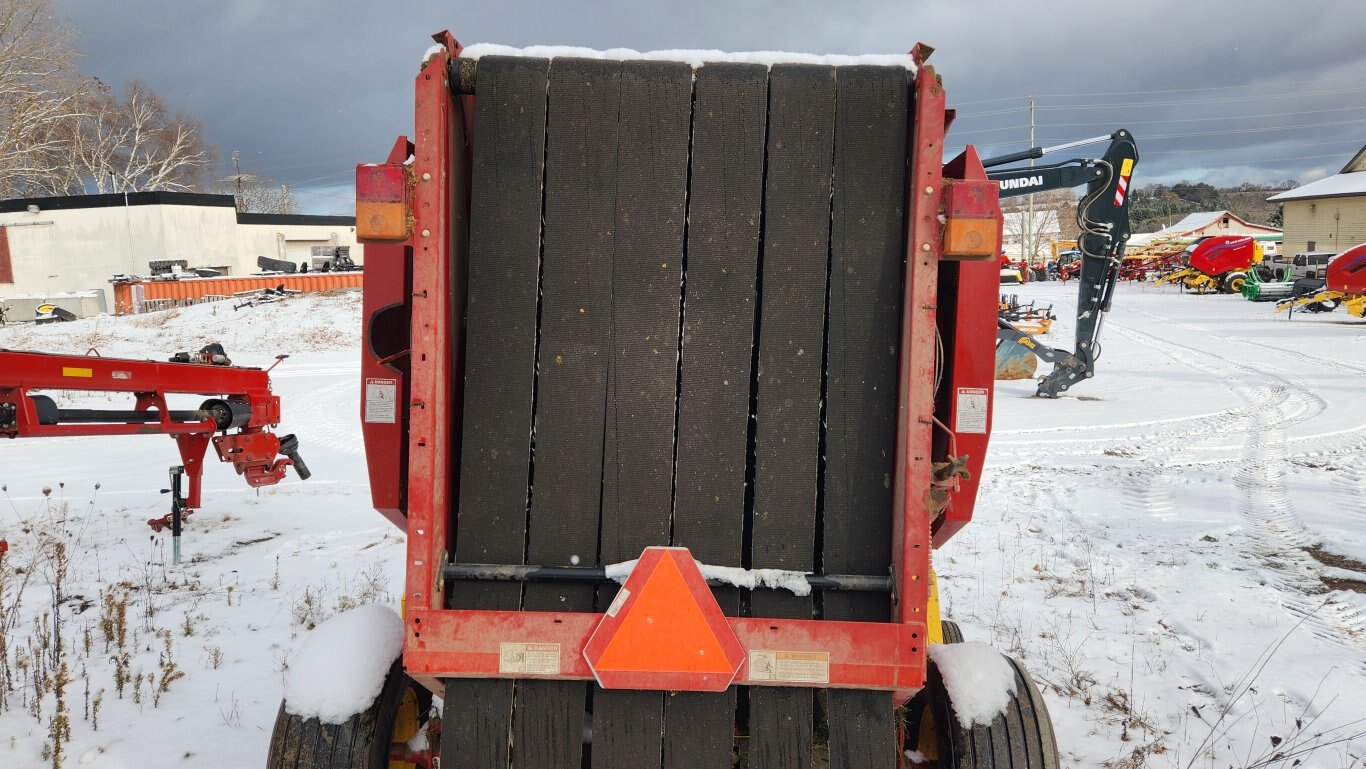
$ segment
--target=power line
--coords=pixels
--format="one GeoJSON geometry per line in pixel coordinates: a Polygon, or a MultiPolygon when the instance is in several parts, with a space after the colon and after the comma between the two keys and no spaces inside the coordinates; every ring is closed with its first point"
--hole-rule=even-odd
{"type": "MultiPolygon", "coordinates": [[[[1364,122],[1360,120],[1345,120],[1306,124],[1267,127],[1263,126],[1213,131],[1189,132],[1165,134],[1155,134],[1139,137],[1143,142],[1179,138],[1256,133],[1266,133],[1280,131],[1348,125],[1360,125],[1364,122]]],[[[1077,139],[1062,139],[1060,140],[1050,140],[1050,143],[1058,144],[1077,139]]]]}
{"type": "Polygon", "coordinates": [[[314,182],[354,173],[354,168],[349,168],[342,171],[297,182],[294,182],[292,186],[296,186],[308,184],[314,182]]]}
{"type": "Polygon", "coordinates": [[[1102,104],[1063,105],[1037,108],[1048,111],[1096,109],[1105,109],[1164,106],[1184,106],[1195,107],[1217,103],[1228,103],[1250,101],[1264,101],[1270,99],[1284,99],[1366,92],[1366,87],[1320,91],[1309,91],[1280,94],[1261,94],[1242,97],[1232,97],[1213,99],[1204,99],[1196,101],[1161,101],[1102,104]]]}
{"type": "MultiPolygon", "coordinates": [[[[1034,99],[1110,96],[1129,96],[1204,92],[1262,87],[1262,84],[1247,83],[1247,84],[1212,86],[1191,88],[1129,91],[1086,92],[1043,94],[1035,95],[1034,99]]],[[[988,99],[954,102],[958,106],[965,106],[1015,100],[1026,100],[1030,98],[1028,94],[988,99]]],[[[1301,81],[1295,84],[1287,84],[1288,87],[1301,87],[1307,83],[1352,82],[1360,82],[1360,77],[1345,76],[1334,78],[1320,78],[1308,81],[1301,81]]]]}
{"type": "MultiPolygon", "coordinates": [[[[1366,105],[1357,106],[1286,112],[1264,113],[1248,115],[1218,115],[1195,118],[1176,118],[1157,120],[1122,121],[1126,126],[1135,125],[1159,125],[1164,124],[1221,121],[1231,121],[1275,117],[1357,111],[1366,110],[1366,105]]],[[[1115,121],[1105,122],[1069,123],[1052,124],[1044,123],[1039,127],[1080,127],[1113,125],[1115,121]]]]}
{"type": "MultiPolygon", "coordinates": [[[[1281,98],[1296,98],[1314,96],[1338,96],[1345,93],[1359,93],[1366,92],[1366,87],[1355,87],[1355,89],[1323,90],[1315,92],[1262,93],[1254,96],[1241,96],[1222,98],[1203,98],[1197,101],[1132,101],[1119,104],[1063,104],[1050,107],[1037,107],[1042,111],[1054,112],[1075,109],[1118,109],[1160,107],[1199,107],[1210,104],[1230,104],[1241,101],[1266,101],[1281,98]]],[[[966,120],[975,117],[989,117],[1029,111],[1029,107],[1015,107],[1007,109],[993,109],[987,112],[973,112],[959,113],[958,120],[966,120]]],[[[1076,96],[1086,96],[1086,94],[1076,94],[1076,96]]]]}
{"type": "MultiPolygon", "coordinates": [[[[1259,164],[1297,160],[1334,158],[1343,158],[1343,153],[1331,153],[1327,154],[1266,158],[1259,158],[1248,160],[1241,160],[1241,162],[1248,163],[1254,162],[1259,164]]],[[[1200,153],[1199,149],[1180,151],[1150,152],[1145,155],[1167,155],[1200,153]]],[[[1239,159],[1228,160],[1223,158],[1223,153],[1215,152],[1206,154],[1218,154],[1222,162],[1240,162],[1239,159]]]]}
{"type": "MultiPolygon", "coordinates": [[[[1278,149],[1293,147],[1303,147],[1333,145],[1342,145],[1352,149],[1360,146],[1360,140],[1354,139],[1337,139],[1329,141],[1278,143],[1259,145],[1252,145],[1236,147],[1226,147],[1216,151],[1223,152],[1243,150],[1254,150],[1260,147],[1274,147],[1278,149]]],[[[1144,149],[1143,156],[1189,152],[1210,151],[1210,150],[1185,149],[1179,150],[1148,150],[1144,149]]]]}
{"type": "MultiPolygon", "coordinates": [[[[1223,90],[1234,90],[1244,88],[1260,87],[1260,84],[1245,84],[1175,89],[1147,90],[1143,91],[1078,93],[1066,94],[1044,94],[1034,98],[1063,98],[1075,96],[1082,97],[1115,95],[1120,96],[1205,92],[1223,90]]],[[[1360,77],[1345,76],[1334,78],[1320,78],[1309,81],[1302,81],[1290,87],[1299,87],[1306,83],[1347,82],[1360,82],[1360,77]]]]}
{"type": "Polygon", "coordinates": [[[1029,106],[997,110],[985,112],[962,114],[957,114],[955,119],[960,119],[984,117],[1025,112],[1028,112],[1029,106]]]}

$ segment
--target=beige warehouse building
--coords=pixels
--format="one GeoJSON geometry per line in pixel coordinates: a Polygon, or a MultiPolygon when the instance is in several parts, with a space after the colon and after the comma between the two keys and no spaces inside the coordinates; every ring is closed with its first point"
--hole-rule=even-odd
{"type": "Polygon", "coordinates": [[[152,262],[183,260],[189,268],[202,267],[237,276],[258,273],[257,258],[263,256],[300,263],[310,261],[313,246],[349,246],[351,257],[360,264],[363,255],[356,243],[354,217],[237,213],[232,196],[188,193],[147,192],[139,193],[23,199],[0,201],[0,298],[56,298],[84,293],[84,313],[113,310],[110,278],[118,274],[150,275],[152,262]]]}
{"type": "Polygon", "coordinates": [[[1366,242],[1366,146],[1339,173],[1270,197],[1270,201],[1283,203],[1284,253],[1326,252],[1337,253],[1366,242]]]}

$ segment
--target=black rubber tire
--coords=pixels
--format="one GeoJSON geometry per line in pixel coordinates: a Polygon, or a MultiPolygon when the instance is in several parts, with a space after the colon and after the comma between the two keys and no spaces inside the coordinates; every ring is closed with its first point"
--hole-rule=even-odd
{"type": "Polygon", "coordinates": [[[953,715],[950,701],[940,675],[934,665],[930,666],[927,688],[938,734],[938,769],[1058,769],[1060,762],[1055,737],[1046,706],[1031,677],[1018,661],[1007,657],[1015,671],[1017,694],[1006,708],[989,726],[974,725],[971,729],[964,729],[953,715]]]}
{"type": "MultiPolygon", "coordinates": [[[[921,729],[921,723],[925,717],[925,712],[929,705],[929,690],[926,686],[910,700],[905,710],[905,732],[907,743],[903,749],[914,750],[918,748],[918,741],[921,729]]],[[[957,623],[949,620],[941,620],[941,635],[943,644],[957,644],[964,642],[964,637],[960,627],[957,623]]]]}
{"type": "Polygon", "coordinates": [[[941,625],[942,643],[947,644],[963,643],[964,639],[961,629],[955,622],[947,620],[942,620],[941,625]]]}
{"type": "Polygon", "coordinates": [[[1226,293],[1240,293],[1241,287],[1248,279],[1247,274],[1242,272],[1234,272],[1225,275],[1220,284],[1220,289],[1226,293]]]}
{"type": "Polygon", "coordinates": [[[430,705],[431,695],[405,675],[396,661],[388,674],[380,694],[368,709],[341,724],[323,724],[316,717],[305,719],[287,712],[282,701],[270,742],[267,769],[388,769],[390,742],[399,708],[405,690],[412,688],[417,692],[419,708],[424,712],[430,705]]]}

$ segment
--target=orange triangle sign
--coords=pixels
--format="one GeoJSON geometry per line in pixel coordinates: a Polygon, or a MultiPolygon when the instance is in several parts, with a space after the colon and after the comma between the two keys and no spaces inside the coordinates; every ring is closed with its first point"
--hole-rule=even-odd
{"type": "Polygon", "coordinates": [[[618,595],[601,619],[582,652],[598,683],[606,689],[646,689],[684,691],[723,691],[730,685],[744,661],[745,651],[713,596],[688,549],[676,547],[652,547],[645,550],[618,595]]]}
{"type": "Polygon", "coordinates": [[[731,673],[732,666],[691,592],[673,558],[665,556],[651,575],[594,666],[598,671],[648,671],[710,673],[731,673]]]}

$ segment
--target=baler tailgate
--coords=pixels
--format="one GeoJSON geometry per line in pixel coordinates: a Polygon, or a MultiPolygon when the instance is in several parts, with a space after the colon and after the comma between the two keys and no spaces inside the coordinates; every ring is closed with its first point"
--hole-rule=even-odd
{"type": "MultiPolygon", "coordinates": [[[[905,215],[908,79],[901,67],[712,64],[695,71],[678,63],[485,57],[478,63],[471,197],[464,399],[454,562],[556,565],[610,563],[637,557],[647,545],[681,545],[705,563],[761,568],[887,574],[890,562],[905,215]]],[[[819,732],[829,733],[841,753],[892,766],[892,692],[829,692],[827,730],[810,687],[732,687],[721,693],[605,690],[577,680],[496,681],[446,678],[446,743],[457,766],[578,766],[584,728],[592,724],[594,766],[728,766],[738,725],[752,766],[807,765],[819,732]]],[[[449,583],[445,586],[449,608],[569,612],[605,611],[617,588],[576,583],[449,583]]],[[[818,615],[811,597],[719,587],[712,590],[724,614],[809,620],[818,615]]],[[[823,608],[829,619],[889,621],[888,595],[828,595],[823,608]]]]}

